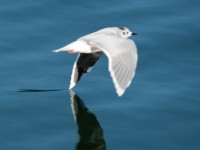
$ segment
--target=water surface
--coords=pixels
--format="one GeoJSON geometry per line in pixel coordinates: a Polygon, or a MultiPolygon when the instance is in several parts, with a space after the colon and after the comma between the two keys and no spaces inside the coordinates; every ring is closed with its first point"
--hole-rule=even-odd
{"type": "Polygon", "coordinates": [[[199,22],[200,13],[199,8],[200,2],[193,0],[161,0],[146,1],[148,0],[133,1],[129,0],[117,1],[112,0],[108,1],[103,0],[99,1],[45,0],[23,0],[15,1],[0,0],[0,7],[0,53],[0,69],[0,149],[5,150],[47,149],[51,150],[58,149],[75,149],[79,139],[77,125],[73,117],[68,89],[72,67],[77,55],[68,55],[64,53],[52,54],[51,50],[59,48],[81,36],[109,26],[126,26],[140,35],[133,37],[137,45],[139,57],[136,75],[132,83],[123,96],[119,98],[115,91],[108,69],[106,56],[102,56],[91,72],[84,77],[74,89],[76,93],[96,117],[102,130],[107,149],[120,150],[128,150],[132,149],[139,150],[196,150],[200,149],[199,141],[200,137],[200,98],[200,68],[200,53],[199,49],[200,33],[199,22]],[[21,89],[26,91],[17,92],[21,89]]]}

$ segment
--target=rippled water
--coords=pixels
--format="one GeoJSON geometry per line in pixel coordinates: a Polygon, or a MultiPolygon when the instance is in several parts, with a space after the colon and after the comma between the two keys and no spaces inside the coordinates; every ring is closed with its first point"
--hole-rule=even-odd
{"type": "MultiPolygon", "coordinates": [[[[91,149],[95,149],[89,141],[91,135],[101,139],[101,149],[124,150],[134,149],[138,150],[199,150],[200,128],[200,68],[200,42],[200,20],[200,2],[193,0],[179,0],[175,1],[169,0],[157,0],[149,1],[145,0],[135,1],[129,0],[119,1],[109,0],[94,1],[50,0],[22,0],[16,1],[0,0],[0,61],[0,86],[0,150],[47,149],[80,149],[86,148],[81,144],[81,138],[86,138],[85,143],[89,145],[91,149]],[[81,36],[108,26],[125,26],[138,33],[134,38],[138,48],[139,60],[136,75],[133,82],[124,95],[119,98],[116,93],[107,68],[107,59],[104,55],[90,73],[85,76],[73,90],[79,97],[81,103],[85,103],[83,108],[88,108],[89,115],[96,116],[95,120],[89,117],[89,121],[81,125],[74,121],[71,105],[70,95],[68,89],[72,66],[77,56],[60,53],[56,54],[50,51],[59,48],[81,36]],[[86,133],[80,135],[79,128],[86,133]]],[[[85,115],[79,114],[84,121],[85,115]]]]}

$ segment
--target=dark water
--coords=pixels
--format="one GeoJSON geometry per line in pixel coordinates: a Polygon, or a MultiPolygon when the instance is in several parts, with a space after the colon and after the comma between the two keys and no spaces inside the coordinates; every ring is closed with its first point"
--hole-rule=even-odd
{"type": "MultiPolygon", "coordinates": [[[[0,150],[34,150],[38,149],[59,150],[83,149],[85,145],[91,146],[91,139],[102,149],[119,150],[200,150],[200,145],[200,50],[200,8],[200,2],[196,0],[155,0],[151,1],[143,0],[137,1],[127,0],[121,1],[107,0],[96,1],[54,0],[17,0],[0,0],[0,84],[0,150]],[[72,66],[77,56],[60,53],[56,54],[50,51],[59,48],[81,36],[108,26],[125,26],[140,34],[134,38],[138,47],[139,59],[136,75],[133,82],[124,95],[120,99],[116,94],[109,74],[107,70],[107,59],[104,55],[89,74],[73,89],[88,109],[94,120],[89,119],[89,124],[86,120],[83,125],[75,122],[72,113],[70,95],[68,89],[72,66]],[[86,133],[80,135],[79,128],[86,133]]],[[[81,115],[83,121],[85,116],[81,115]]]]}

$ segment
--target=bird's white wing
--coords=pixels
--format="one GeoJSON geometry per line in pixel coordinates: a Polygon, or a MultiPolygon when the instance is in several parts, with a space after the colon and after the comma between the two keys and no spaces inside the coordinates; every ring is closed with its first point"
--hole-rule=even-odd
{"type": "Polygon", "coordinates": [[[133,41],[129,39],[120,38],[116,36],[110,35],[103,35],[92,39],[89,44],[93,45],[99,48],[107,55],[109,62],[109,71],[110,73],[116,89],[118,96],[120,96],[124,93],[126,89],[130,84],[135,74],[136,67],[138,58],[136,45],[135,45],[134,41],[133,41]]]}

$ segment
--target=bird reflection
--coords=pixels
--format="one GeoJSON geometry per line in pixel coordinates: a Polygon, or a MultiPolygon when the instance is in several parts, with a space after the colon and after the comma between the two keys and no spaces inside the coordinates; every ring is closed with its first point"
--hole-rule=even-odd
{"type": "Polygon", "coordinates": [[[77,94],[76,94],[72,91],[70,91],[71,103],[72,112],[74,117],[74,119],[77,125],[78,134],[79,136],[79,140],[75,148],[77,150],[106,150],[106,144],[103,135],[103,131],[96,117],[85,105],[83,101],[79,98],[77,94]]]}

